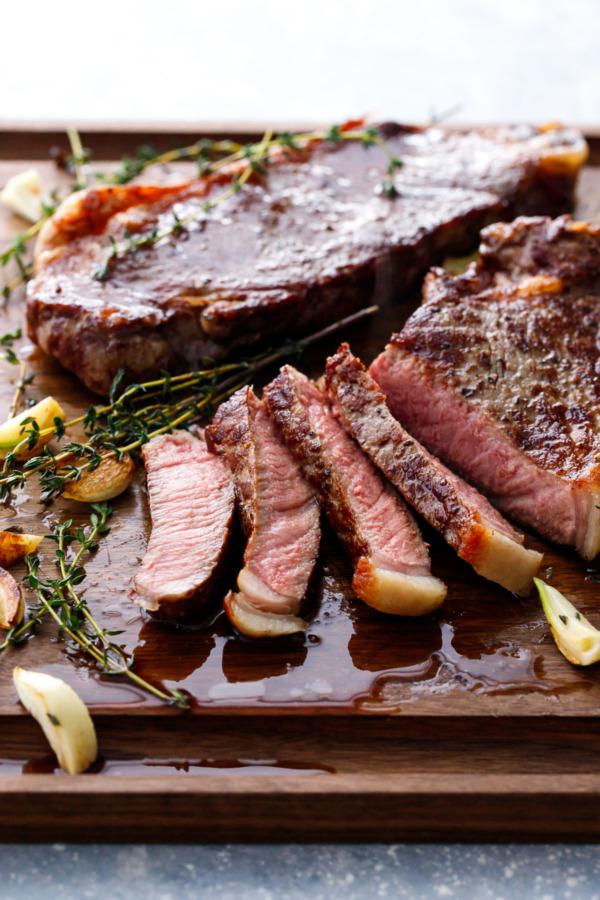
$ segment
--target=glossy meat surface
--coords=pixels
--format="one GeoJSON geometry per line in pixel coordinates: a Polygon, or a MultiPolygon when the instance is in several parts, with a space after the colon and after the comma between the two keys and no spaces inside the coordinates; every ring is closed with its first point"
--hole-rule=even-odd
{"type": "Polygon", "coordinates": [[[513,517],[552,540],[573,545],[588,559],[600,550],[600,339],[600,229],[562,217],[553,221],[539,217],[492,226],[482,233],[482,262],[455,279],[437,268],[425,280],[424,302],[369,370],[384,392],[391,410],[407,429],[437,455],[487,493],[491,501],[513,517]]]}
{"type": "Polygon", "coordinates": [[[390,151],[404,163],[394,174],[396,195],[390,198],[382,191],[389,159],[382,148],[344,140],[339,146],[316,142],[306,153],[275,157],[267,175],[205,213],[203,205],[225,189],[232,172],[169,187],[141,185],[97,186],[71,196],[44,226],[36,247],[36,273],[28,289],[27,315],[30,337],[95,391],[106,394],[119,367],[133,381],[161,370],[195,367],[202,356],[220,357],[235,347],[282,334],[290,336],[331,321],[372,301],[402,292],[445,254],[469,252],[482,225],[521,212],[557,213],[570,208],[576,175],[586,156],[586,144],[577,132],[561,129],[541,131],[528,126],[476,130],[465,134],[436,127],[417,129],[390,124],[381,127],[390,151]],[[194,222],[134,254],[122,252],[111,261],[105,282],[92,277],[93,270],[108,258],[111,238],[122,242],[126,231],[135,236],[166,228],[197,211],[194,222]]]}
{"type": "Polygon", "coordinates": [[[233,526],[234,508],[233,486],[228,468],[218,456],[209,452],[203,438],[180,430],[168,435],[157,436],[144,446],[143,456],[146,467],[152,529],[146,554],[134,578],[133,600],[148,611],[176,618],[193,618],[203,614],[212,601],[218,599],[228,577],[227,564],[233,526]]]}
{"type": "Polygon", "coordinates": [[[298,465],[268,415],[263,402],[257,399],[251,388],[245,386],[219,408],[208,431],[210,444],[227,460],[232,473],[244,530],[248,541],[244,557],[244,569],[239,585],[251,605],[263,611],[296,615],[305,597],[317,558],[320,541],[320,512],[315,498],[298,465]]]}
{"type": "Polygon", "coordinates": [[[390,413],[383,393],[347,345],[343,343],[336,355],[328,360],[325,379],[328,391],[333,401],[333,410],[349,433],[411,505],[439,532],[464,560],[471,564],[480,574],[517,593],[528,594],[532,588],[532,579],[539,569],[542,555],[525,549],[522,536],[490,504],[481,494],[452,472],[415,440],[390,413]]]}
{"type": "Polygon", "coordinates": [[[355,567],[353,586],[358,595],[370,603],[361,590],[361,579],[374,568],[409,576],[427,583],[436,582],[438,606],[445,594],[444,586],[430,575],[429,555],[414,518],[395,489],[383,478],[357,444],[349,437],[333,414],[328,398],[302,374],[289,365],[283,367],[280,373],[265,389],[265,399],[270,413],[305,474],[355,567]]]}

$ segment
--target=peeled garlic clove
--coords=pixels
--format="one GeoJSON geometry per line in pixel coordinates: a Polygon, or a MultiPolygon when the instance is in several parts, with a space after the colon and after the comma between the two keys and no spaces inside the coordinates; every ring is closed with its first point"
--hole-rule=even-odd
{"type": "Polygon", "coordinates": [[[11,574],[4,569],[0,568],[0,628],[10,629],[17,625],[23,620],[24,614],[24,602],[21,589],[11,574]]]}
{"type": "Polygon", "coordinates": [[[96,759],[98,753],[97,740],[94,725],[86,706],[76,692],[62,680],[42,672],[27,670],[18,667],[13,670],[13,680],[21,703],[40,725],[58,760],[60,767],[69,774],[79,774],[87,770],[96,759]]]}
{"type": "Polygon", "coordinates": [[[73,480],[68,482],[62,496],[67,499],[91,503],[107,501],[116,497],[125,491],[131,483],[135,469],[135,465],[130,455],[126,454],[119,460],[114,457],[106,457],[95,470],[84,472],[78,481],[73,480]]]}
{"type": "Polygon", "coordinates": [[[308,626],[304,620],[291,614],[279,614],[260,610],[250,604],[242,593],[229,593],[224,601],[224,608],[229,619],[239,632],[250,637],[261,638],[279,637],[305,631],[308,626]]]}
{"type": "Polygon", "coordinates": [[[0,201],[13,212],[33,223],[37,222],[43,215],[43,207],[50,204],[50,199],[41,180],[38,169],[31,168],[12,177],[0,193],[0,201]]]}
{"type": "Polygon", "coordinates": [[[16,453],[17,459],[25,460],[37,455],[44,446],[52,440],[55,422],[57,418],[64,422],[66,418],[64,411],[54,398],[48,397],[26,410],[0,425],[0,458],[4,458],[20,444],[23,443],[16,453]],[[34,446],[28,448],[26,440],[33,424],[25,422],[26,419],[34,419],[41,432],[51,429],[47,434],[40,434],[34,446]]]}
{"type": "Polygon", "coordinates": [[[19,561],[23,559],[26,554],[33,555],[43,538],[43,536],[0,531],[0,566],[7,568],[19,561]]]}
{"type": "Polygon", "coordinates": [[[589,665],[600,661],[600,632],[555,588],[534,577],[534,582],[538,590],[546,616],[550,625],[556,644],[561,653],[572,663],[578,665],[589,665]]]}

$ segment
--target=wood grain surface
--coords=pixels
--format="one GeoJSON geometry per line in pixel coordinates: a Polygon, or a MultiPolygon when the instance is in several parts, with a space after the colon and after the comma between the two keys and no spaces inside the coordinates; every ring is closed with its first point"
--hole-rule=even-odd
{"type": "MultiPolygon", "coordinates": [[[[351,571],[334,535],[326,530],[313,606],[314,614],[307,634],[262,644],[237,637],[219,609],[198,630],[176,630],[150,621],[128,600],[128,590],[147,543],[149,520],[142,470],[130,490],[115,502],[112,531],[86,566],[85,597],[101,623],[124,632],[118,639],[136,656],[138,672],[153,682],[189,691],[195,702],[190,715],[175,713],[122,681],[103,679],[84,661],[70,653],[51,626],[45,626],[23,647],[0,656],[0,839],[43,839],[51,826],[53,839],[127,839],[186,840],[355,840],[528,837],[595,837],[600,831],[600,671],[572,667],[555,649],[538,599],[520,600],[478,577],[425,525],[435,573],[450,585],[445,607],[433,617],[408,621],[380,614],[357,601],[350,588],[351,571]],[[18,706],[10,675],[15,664],[47,671],[65,678],[89,704],[98,729],[102,757],[94,773],[76,779],[58,773],[40,731],[18,706]]],[[[326,357],[343,337],[368,364],[419,301],[416,296],[382,307],[376,317],[314,347],[299,365],[312,377],[322,373],[326,357]]],[[[545,552],[544,568],[553,568],[552,583],[570,597],[596,624],[600,588],[590,567],[575,555],[529,536],[529,545],[545,552]]],[[[0,508],[1,527],[18,526],[27,532],[46,533],[57,520],[86,521],[86,507],[60,500],[46,508],[31,485],[0,508]]],[[[37,400],[52,393],[72,416],[93,400],[75,379],[24,341],[20,344],[35,378],[26,395],[37,400]]],[[[600,222],[600,170],[588,165],[580,181],[577,216],[600,222]]],[[[27,132],[26,147],[51,187],[66,179],[46,158],[53,135],[27,132]]],[[[5,417],[14,391],[17,369],[0,361],[0,421],[5,417]]],[[[0,316],[2,334],[23,322],[22,293],[16,290],[0,316]]],[[[131,148],[122,134],[105,132],[101,135],[107,160],[131,148]]],[[[0,210],[0,246],[24,224],[0,210]]],[[[5,159],[0,162],[0,186],[25,163],[5,159]]],[[[54,545],[41,544],[42,568],[51,571],[54,545]]]]}

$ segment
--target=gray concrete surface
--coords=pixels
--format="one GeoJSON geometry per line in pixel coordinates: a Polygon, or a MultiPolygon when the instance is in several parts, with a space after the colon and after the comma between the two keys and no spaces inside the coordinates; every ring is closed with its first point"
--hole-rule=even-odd
{"type": "Polygon", "coordinates": [[[35,900],[42,897],[52,900],[128,900],[139,897],[148,900],[329,900],[439,900],[510,900],[600,900],[600,847],[528,845],[515,846],[453,845],[289,846],[92,846],[55,844],[43,846],[0,847],[0,895],[3,900],[35,900]]]}

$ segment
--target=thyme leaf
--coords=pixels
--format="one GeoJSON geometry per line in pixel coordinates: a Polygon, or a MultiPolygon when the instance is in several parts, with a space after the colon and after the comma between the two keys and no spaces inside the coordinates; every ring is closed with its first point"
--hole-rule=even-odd
{"type": "Polygon", "coordinates": [[[118,373],[112,385],[109,401],[105,406],[89,406],[82,415],[66,423],[55,420],[52,427],[41,429],[33,417],[23,418],[23,439],[6,458],[0,476],[0,500],[5,498],[35,475],[39,478],[43,499],[48,502],[61,494],[69,482],[79,480],[84,472],[96,469],[104,459],[112,457],[118,459],[137,450],[154,436],[169,432],[176,428],[188,428],[193,422],[207,418],[217,405],[245,384],[249,383],[257,373],[284,357],[296,355],[317,341],[356,321],[372,314],[378,307],[369,307],[345,318],[297,342],[289,341],[273,351],[267,351],[249,359],[242,359],[177,375],[164,373],[162,377],[141,384],[123,385],[123,373],[118,373]],[[54,451],[47,443],[40,454],[22,462],[17,459],[17,450],[25,446],[32,447],[43,437],[49,436],[58,441],[67,436],[69,429],[82,425],[86,437],[84,441],[69,440],[54,451]]]}
{"type": "MultiPolygon", "coordinates": [[[[123,233],[123,240],[117,241],[110,235],[110,245],[107,256],[93,269],[91,275],[95,280],[106,281],[110,276],[112,265],[116,259],[128,255],[135,256],[139,249],[151,246],[157,241],[167,237],[180,235],[185,227],[230,197],[239,193],[253,174],[265,178],[268,174],[268,168],[271,164],[271,153],[276,147],[286,151],[302,152],[311,144],[318,141],[324,141],[338,145],[345,141],[361,142],[365,147],[379,145],[388,156],[387,175],[381,186],[382,195],[392,199],[398,195],[394,182],[394,172],[404,164],[393,154],[376,126],[361,128],[334,125],[324,132],[311,132],[300,134],[284,133],[274,137],[269,130],[259,144],[236,145],[236,151],[205,164],[202,174],[206,175],[213,174],[237,162],[244,165],[243,170],[231,169],[231,182],[228,188],[199,206],[197,210],[182,218],[174,214],[172,224],[152,231],[132,236],[126,228],[123,233]]],[[[199,145],[193,145],[180,151],[181,155],[163,154],[151,158],[142,147],[136,174],[148,165],[155,163],[190,157],[190,153],[200,152],[199,145]]],[[[124,176],[135,168],[129,160],[125,172],[121,171],[117,177],[118,183],[124,183],[124,176]]],[[[219,141],[219,150],[224,146],[219,141]]]]}
{"type": "Polygon", "coordinates": [[[41,574],[39,556],[26,556],[27,581],[41,603],[30,611],[30,619],[8,633],[0,651],[22,644],[45,615],[53,618],[58,627],[58,632],[69,638],[74,648],[87,654],[99,665],[103,674],[127,677],[140,688],[152,694],[167,703],[182,709],[189,709],[189,698],[182,691],[165,691],[147,682],[135,672],[133,656],[128,654],[111,639],[120,633],[101,628],[90,611],[86,601],[77,593],[76,588],[85,578],[85,572],[80,563],[84,554],[96,552],[98,539],[111,532],[107,522],[113,511],[109,503],[92,504],[89,535],[80,527],[72,534],[72,520],[67,520],[59,524],[49,537],[56,543],[55,555],[60,577],[49,577],[41,574]],[[80,545],[71,563],[67,562],[66,548],[76,543],[80,545]]]}

